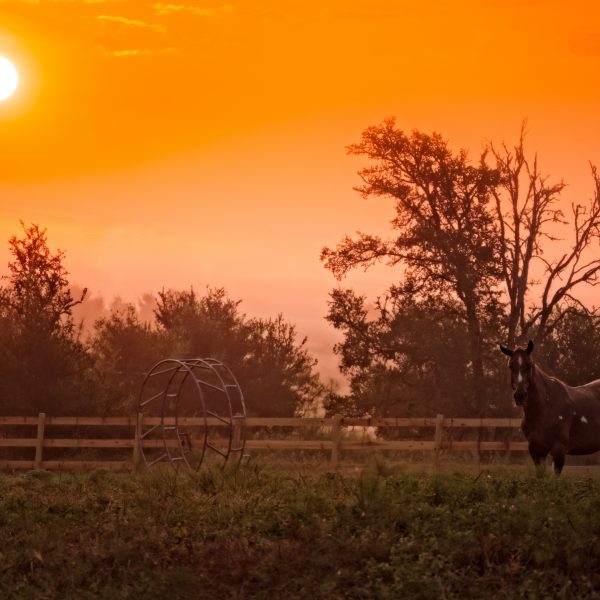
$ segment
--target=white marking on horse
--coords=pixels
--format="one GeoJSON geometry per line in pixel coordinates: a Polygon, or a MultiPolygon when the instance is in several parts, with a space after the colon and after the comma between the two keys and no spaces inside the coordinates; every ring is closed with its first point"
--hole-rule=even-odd
{"type": "Polygon", "coordinates": [[[588,423],[588,422],[585,416],[581,416],[581,422],[584,423],[588,423]]]}
{"type": "Polygon", "coordinates": [[[563,415],[559,415],[558,418],[559,420],[563,420],[563,415]]]}
{"type": "Polygon", "coordinates": [[[522,364],[522,358],[520,355],[518,358],[518,363],[520,367],[522,364]]]}
{"type": "Polygon", "coordinates": [[[517,380],[520,384],[523,380],[523,377],[521,372],[519,372],[518,374],[518,378],[517,380]]]}

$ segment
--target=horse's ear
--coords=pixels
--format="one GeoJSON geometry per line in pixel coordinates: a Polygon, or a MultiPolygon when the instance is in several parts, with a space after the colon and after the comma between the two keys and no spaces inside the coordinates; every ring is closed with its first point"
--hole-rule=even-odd
{"type": "Polygon", "coordinates": [[[501,352],[510,357],[511,356],[513,355],[513,351],[500,344],[500,348],[501,352]]]}
{"type": "Polygon", "coordinates": [[[534,348],[534,344],[532,340],[529,340],[528,345],[526,350],[527,354],[531,354],[533,352],[534,348]]]}

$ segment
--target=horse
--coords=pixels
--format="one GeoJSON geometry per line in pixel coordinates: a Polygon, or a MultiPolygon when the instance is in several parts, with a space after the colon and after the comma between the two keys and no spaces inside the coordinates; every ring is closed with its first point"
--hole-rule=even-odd
{"type": "Polygon", "coordinates": [[[564,465],[565,455],[585,455],[600,451],[600,378],[581,386],[571,387],[558,379],[547,374],[532,361],[534,343],[530,340],[526,348],[516,348],[512,350],[500,345],[500,350],[509,357],[508,365],[511,373],[511,382],[516,405],[523,408],[522,430],[528,442],[528,450],[540,476],[543,471],[543,462],[550,453],[553,460],[555,474],[560,475],[564,465]]]}

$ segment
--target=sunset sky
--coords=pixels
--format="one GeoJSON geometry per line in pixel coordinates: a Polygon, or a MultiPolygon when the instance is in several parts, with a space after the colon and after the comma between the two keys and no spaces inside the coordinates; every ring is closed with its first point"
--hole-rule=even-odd
{"type": "MultiPolygon", "coordinates": [[[[268,316],[281,312],[308,337],[328,376],[334,372],[331,344],[337,338],[324,321],[328,290],[337,284],[319,261],[320,249],[357,230],[384,232],[391,215],[390,202],[365,202],[352,189],[361,160],[346,155],[345,146],[358,140],[362,130],[393,114],[400,129],[441,132],[456,147],[468,147],[475,158],[484,140],[515,142],[522,119],[528,118],[529,148],[538,151],[543,170],[569,184],[564,202],[588,199],[592,189],[588,161],[600,164],[600,5],[593,1],[515,0],[396,0],[204,2],[145,2],[122,0],[0,0],[0,52],[18,67],[21,83],[14,96],[0,104],[1,159],[0,176],[0,265],[9,259],[5,241],[20,230],[19,219],[47,227],[51,247],[65,249],[71,280],[110,300],[117,293],[129,301],[164,287],[225,287],[249,315],[268,316]]],[[[393,273],[382,269],[353,276],[348,283],[373,296],[392,280],[393,273]]]]}

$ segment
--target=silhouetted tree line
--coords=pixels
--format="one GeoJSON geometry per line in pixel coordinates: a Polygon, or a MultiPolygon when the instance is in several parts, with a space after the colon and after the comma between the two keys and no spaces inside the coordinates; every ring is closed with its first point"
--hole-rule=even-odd
{"type": "Polygon", "coordinates": [[[14,236],[8,241],[12,257],[0,293],[0,413],[7,415],[30,415],[41,411],[56,415],[120,415],[134,413],[143,376],[156,362],[167,357],[215,357],[226,363],[236,375],[244,392],[249,415],[288,416],[312,406],[324,391],[315,370],[316,360],[310,357],[294,327],[279,316],[269,319],[249,318],[240,311],[240,302],[232,300],[223,289],[209,289],[202,297],[193,290],[168,290],[158,293],[154,322],[141,321],[135,306],[121,302],[108,316],[96,321],[90,334],[84,341],[73,317],[73,308],[84,300],[86,290],[74,299],[63,264],[64,252],[50,252],[45,230],[34,224],[23,228],[23,237],[14,236]]]}
{"type": "Polygon", "coordinates": [[[566,184],[552,181],[540,171],[537,156],[527,157],[524,125],[516,146],[486,144],[478,161],[470,161],[466,151],[454,152],[440,134],[406,133],[398,129],[391,118],[365,130],[359,143],[349,146],[349,153],[367,158],[368,165],[359,172],[363,184],[357,189],[366,200],[385,198],[394,207],[390,238],[359,232],[354,238],[346,237],[334,248],[323,248],[321,259],[339,281],[351,270],[383,263],[393,268],[392,284],[382,296],[371,302],[351,289],[337,288],[331,292],[327,320],[345,336],[335,349],[352,387],[348,395],[330,394],[326,404],[328,412],[406,416],[430,415],[440,412],[453,415],[510,415],[511,397],[504,361],[498,353],[498,342],[513,346],[531,339],[536,340],[536,359],[552,373],[575,385],[600,377],[600,318],[596,310],[585,305],[576,294],[583,284],[594,285],[600,281],[600,177],[592,165],[593,192],[590,200],[572,205],[567,217],[561,195],[566,184]],[[553,244],[568,229],[571,238],[553,244]]]}
{"type": "MultiPolygon", "coordinates": [[[[0,412],[7,414],[126,414],[133,411],[144,373],[162,357],[217,357],[234,371],[245,393],[250,415],[285,416],[322,403],[328,413],[404,416],[445,415],[508,415],[514,411],[503,358],[498,351],[499,342],[512,346],[533,339],[541,366],[574,386],[600,377],[600,315],[577,296],[581,286],[600,282],[600,176],[592,165],[593,192],[590,200],[571,205],[570,215],[565,214],[562,182],[551,182],[539,167],[537,157],[526,154],[524,126],[516,146],[487,144],[476,163],[463,149],[455,153],[440,134],[404,133],[389,119],[365,130],[359,143],[349,146],[349,153],[367,158],[368,164],[359,174],[364,184],[357,189],[365,199],[382,198],[391,201],[394,211],[389,238],[361,232],[354,238],[346,237],[334,248],[323,248],[321,259],[339,281],[350,271],[383,262],[393,268],[390,287],[374,302],[341,286],[331,291],[327,319],[344,337],[333,349],[340,356],[340,368],[350,381],[349,393],[326,392],[315,371],[315,364],[293,327],[280,316],[273,319],[248,318],[223,289],[210,289],[202,296],[191,290],[167,290],[157,294],[153,322],[143,321],[134,306],[121,302],[96,322],[85,341],[74,321],[73,309],[85,299],[86,290],[74,298],[63,265],[63,253],[49,251],[45,232],[37,225],[23,226],[23,236],[9,239],[12,258],[0,292],[0,412]]],[[[146,310],[155,301],[145,297],[146,310]]]]}

